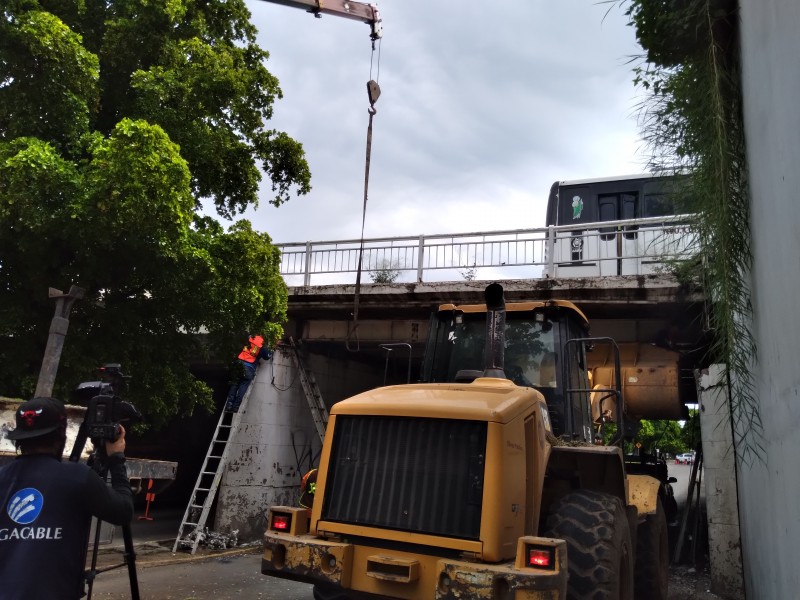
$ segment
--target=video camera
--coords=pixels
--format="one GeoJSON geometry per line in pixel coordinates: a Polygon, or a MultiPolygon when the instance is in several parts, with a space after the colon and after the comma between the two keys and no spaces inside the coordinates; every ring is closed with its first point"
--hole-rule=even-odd
{"type": "MultiPolygon", "coordinates": [[[[79,383],[71,394],[71,399],[76,403],[87,407],[84,419],[81,424],[70,455],[70,462],[80,462],[87,438],[92,440],[94,448],[86,463],[94,469],[103,480],[107,480],[109,469],[107,452],[104,441],[115,441],[119,438],[121,422],[137,422],[142,420],[142,415],[132,403],[122,400],[119,396],[122,385],[128,377],[122,373],[121,365],[117,363],[109,363],[99,368],[102,380],[79,383]]],[[[121,524],[125,550],[123,563],[114,566],[97,569],[98,550],[100,545],[101,520],[98,516],[94,526],[94,541],[90,568],[84,574],[85,581],[88,585],[88,599],[92,598],[93,583],[96,576],[100,573],[124,566],[128,567],[132,600],[139,600],[138,580],[136,575],[135,554],[130,523],[126,522],[121,524]]]]}
{"type": "Polygon", "coordinates": [[[142,420],[142,415],[132,403],[123,400],[119,397],[120,389],[127,378],[122,372],[120,363],[111,363],[100,367],[102,381],[81,382],[72,392],[72,399],[79,404],[87,407],[84,423],[87,437],[93,440],[102,440],[115,441],[119,435],[121,423],[135,423],[142,420]]]}

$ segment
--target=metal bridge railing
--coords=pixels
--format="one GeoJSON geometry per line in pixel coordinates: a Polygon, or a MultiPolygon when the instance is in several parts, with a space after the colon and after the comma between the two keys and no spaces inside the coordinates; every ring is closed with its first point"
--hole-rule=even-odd
{"type": "MultiPolygon", "coordinates": [[[[641,275],[655,272],[668,266],[672,261],[689,259],[696,251],[697,241],[689,215],[528,229],[467,233],[373,238],[363,239],[362,282],[386,283],[415,281],[478,280],[553,277],[593,277],[609,275],[641,275]]],[[[361,239],[342,240],[275,244],[282,251],[281,272],[288,285],[353,284],[357,273],[361,239]]]]}

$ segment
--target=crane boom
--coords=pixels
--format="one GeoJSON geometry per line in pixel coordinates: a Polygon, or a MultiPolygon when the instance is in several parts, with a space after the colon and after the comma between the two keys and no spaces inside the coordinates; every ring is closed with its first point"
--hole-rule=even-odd
{"type": "Polygon", "coordinates": [[[367,23],[371,29],[370,39],[376,40],[382,37],[382,23],[379,11],[376,5],[348,0],[262,0],[268,2],[305,10],[319,17],[324,14],[342,17],[367,23]]]}

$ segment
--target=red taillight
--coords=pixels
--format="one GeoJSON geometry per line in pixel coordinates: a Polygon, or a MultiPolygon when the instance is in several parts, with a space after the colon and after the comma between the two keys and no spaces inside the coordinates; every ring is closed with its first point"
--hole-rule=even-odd
{"type": "Polygon", "coordinates": [[[553,548],[537,548],[528,546],[528,566],[533,567],[547,569],[555,569],[555,564],[553,548]]]}
{"type": "Polygon", "coordinates": [[[289,531],[291,526],[291,515],[281,514],[274,514],[272,517],[272,524],[271,529],[279,531],[289,531]]]}

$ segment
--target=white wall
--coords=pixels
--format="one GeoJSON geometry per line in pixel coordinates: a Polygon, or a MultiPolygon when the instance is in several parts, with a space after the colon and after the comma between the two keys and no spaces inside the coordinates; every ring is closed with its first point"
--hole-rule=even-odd
{"type": "Polygon", "coordinates": [[[764,462],[739,466],[739,487],[745,579],[748,599],[785,599],[800,597],[800,570],[797,563],[800,536],[800,365],[797,360],[800,343],[797,302],[800,297],[800,67],[800,2],[796,0],[741,0],[745,121],[752,195],[751,216],[754,262],[751,279],[754,305],[754,331],[758,348],[758,363],[755,380],[764,430],[764,462]]]}

